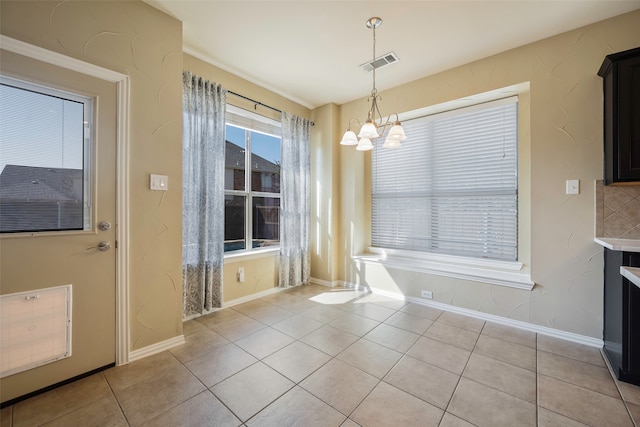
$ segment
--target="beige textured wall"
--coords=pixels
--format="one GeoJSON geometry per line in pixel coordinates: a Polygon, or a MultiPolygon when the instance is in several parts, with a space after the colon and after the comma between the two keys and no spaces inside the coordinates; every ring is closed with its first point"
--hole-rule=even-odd
{"type": "MultiPolygon", "coordinates": [[[[530,159],[521,153],[521,172],[530,166],[530,212],[531,218],[530,269],[536,285],[533,292],[424,274],[368,266],[359,272],[350,256],[365,251],[370,241],[369,156],[347,148],[341,151],[339,178],[341,183],[341,237],[343,276],[347,282],[361,283],[417,297],[421,289],[432,290],[437,301],[597,338],[602,338],[603,270],[602,248],[594,243],[594,180],[602,178],[602,83],[596,73],[606,54],[640,46],[640,10],[487,58],[383,92],[382,110],[404,112],[525,82],[530,82],[530,159]],[[581,179],[581,194],[572,197],[564,194],[566,179],[581,179]]],[[[349,118],[362,116],[367,108],[363,99],[341,106],[341,123],[345,126],[349,118]]]]}
{"type": "Polygon", "coordinates": [[[278,263],[279,257],[276,253],[266,256],[262,256],[257,258],[245,259],[238,259],[226,260],[224,264],[223,281],[223,296],[225,303],[254,294],[272,289],[278,285],[278,263]],[[241,283],[237,281],[237,272],[239,267],[244,267],[244,273],[245,281],[241,283]]]}
{"type": "MultiPolygon", "coordinates": [[[[278,256],[276,251],[270,255],[258,257],[234,258],[225,261],[223,277],[223,300],[227,302],[259,292],[268,290],[278,285],[278,256]],[[240,266],[245,269],[245,282],[240,284],[237,280],[237,270],[240,266]]],[[[183,69],[208,80],[221,84],[224,88],[278,109],[306,118],[310,118],[310,110],[277,94],[212,65],[203,60],[184,53],[184,60],[183,69]]],[[[248,102],[229,94],[227,98],[227,103],[250,110],[254,111],[254,104],[248,102]]],[[[280,121],[280,115],[264,107],[258,106],[255,112],[280,121]]],[[[312,136],[316,134],[317,130],[312,128],[311,132],[312,136]]]]}
{"type": "Polygon", "coordinates": [[[332,282],[339,279],[338,270],[339,250],[338,246],[339,226],[339,181],[337,174],[331,172],[339,172],[339,157],[340,147],[336,142],[342,137],[339,125],[339,107],[334,104],[328,104],[314,110],[312,114],[312,119],[316,124],[315,129],[310,138],[311,154],[311,206],[310,231],[311,253],[311,278],[326,282],[332,282]]]}
{"type": "Polygon", "coordinates": [[[0,3],[0,32],[4,35],[129,75],[131,79],[130,137],[130,326],[132,351],[182,334],[181,237],[181,120],[182,26],[180,22],[142,2],[134,1],[114,1],[94,2],[4,1],[0,3]],[[149,173],[169,175],[169,189],[166,193],[149,190],[149,173]]]}
{"type": "MultiPolygon", "coordinates": [[[[204,60],[185,53],[183,58],[184,62],[183,66],[185,71],[190,71],[195,74],[206,79],[222,85],[226,89],[245,96],[280,110],[284,111],[309,119],[310,115],[309,109],[294,102],[276,93],[236,76],[209,63],[204,60]]],[[[254,110],[254,105],[229,94],[227,102],[238,107],[254,110]]],[[[265,107],[257,106],[256,112],[280,121],[280,115],[265,107]]]]}

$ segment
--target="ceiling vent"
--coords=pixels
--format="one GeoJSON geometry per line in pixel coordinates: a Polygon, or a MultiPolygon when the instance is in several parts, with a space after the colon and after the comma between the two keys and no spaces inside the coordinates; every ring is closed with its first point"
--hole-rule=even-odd
{"type": "Polygon", "coordinates": [[[360,65],[361,68],[366,71],[370,71],[384,67],[390,65],[399,61],[399,59],[395,53],[391,52],[379,57],[373,60],[360,65]]]}

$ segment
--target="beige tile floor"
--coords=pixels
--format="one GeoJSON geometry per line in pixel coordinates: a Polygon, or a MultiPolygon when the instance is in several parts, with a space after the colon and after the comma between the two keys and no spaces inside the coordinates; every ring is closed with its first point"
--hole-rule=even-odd
{"type": "Polygon", "coordinates": [[[613,380],[598,349],[431,308],[346,289],[308,285],[228,308],[183,324],[187,344],[121,367],[113,368],[1,410],[1,427],[10,426],[290,426],[512,426],[634,426],[633,417],[640,422],[640,388],[613,380]]]}

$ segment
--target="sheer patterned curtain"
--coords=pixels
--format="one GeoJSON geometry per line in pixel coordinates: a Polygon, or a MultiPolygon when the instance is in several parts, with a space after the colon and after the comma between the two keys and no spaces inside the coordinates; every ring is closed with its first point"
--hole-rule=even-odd
{"type": "Polygon", "coordinates": [[[310,200],[310,166],[309,133],[310,121],[284,112],[282,112],[282,135],[281,202],[280,225],[281,230],[279,280],[279,287],[295,286],[308,283],[310,272],[310,251],[309,234],[310,200]]]}
{"type": "Polygon", "coordinates": [[[223,261],[224,253],[224,191],[226,90],[214,83],[185,72],[183,76],[183,276],[184,316],[198,314],[215,307],[220,307],[222,302],[223,261]]]}

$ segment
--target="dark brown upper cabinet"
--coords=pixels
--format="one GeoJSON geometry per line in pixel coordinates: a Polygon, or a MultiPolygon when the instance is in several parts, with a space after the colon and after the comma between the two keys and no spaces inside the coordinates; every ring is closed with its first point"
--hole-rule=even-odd
{"type": "Polygon", "coordinates": [[[604,98],[604,184],[623,184],[623,183],[640,181],[640,47],[606,56],[597,74],[603,78],[604,98]]]}

